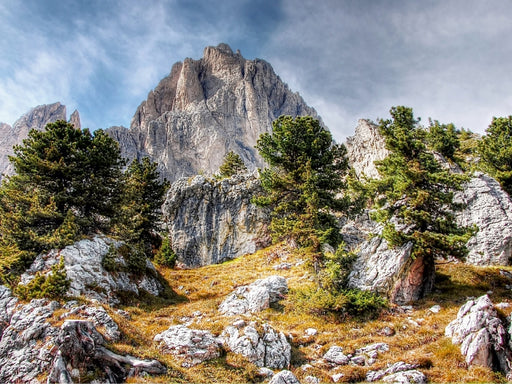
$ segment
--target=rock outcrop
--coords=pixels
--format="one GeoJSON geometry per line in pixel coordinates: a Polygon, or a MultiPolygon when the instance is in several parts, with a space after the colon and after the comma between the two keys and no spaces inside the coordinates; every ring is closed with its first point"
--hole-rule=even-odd
{"type": "Polygon", "coordinates": [[[397,383],[426,384],[428,381],[424,374],[416,369],[419,365],[409,364],[401,361],[391,365],[384,369],[377,371],[369,371],[366,376],[366,381],[369,382],[381,381],[386,382],[397,383]]]}
{"type": "Polygon", "coordinates": [[[239,154],[250,169],[263,164],[254,147],[260,134],[271,130],[272,121],[281,115],[310,115],[318,118],[316,111],[308,106],[299,95],[290,91],[273,70],[270,64],[260,59],[248,60],[242,57],[240,53],[234,53],[225,43],[215,47],[205,47],[203,58],[197,60],[187,59],[174,65],[169,76],[160,81],[157,87],[149,93],[147,100],[141,103],[133,117],[129,130],[118,127],[109,130],[110,134],[119,141],[123,155],[129,158],[148,156],[158,164],[161,175],[172,181],[184,176],[189,176],[204,172],[211,174],[217,171],[226,153],[233,151],[239,154]]]}
{"type": "Polygon", "coordinates": [[[268,211],[253,204],[250,200],[261,191],[261,184],[255,173],[251,175],[238,175],[218,181],[199,176],[190,179],[182,178],[174,183],[168,193],[162,208],[164,224],[168,231],[172,247],[177,256],[179,261],[187,266],[194,267],[218,263],[254,252],[258,249],[268,244],[269,238],[267,231],[269,220],[268,211]]]}
{"type": "Polygon", "coordinates": [[[38,106],[32,109],[16,121],[12,127],[4,123],[0,123],[0,181],[3,175],[9,175],[13,173],[13,169],[9,161],[8,156],[13,155],[13,145],[22,144],[23,139],[27,139],[30,129],[43,130],[46,124],[60,120],[66,120],[66,107],[59,102],[52,104],[38,106]]]}
{"type": "Polygon", "coordinates": [[[272,378],[269,382],[269,384],[300,384],[299,380],[298,380],[292,372],[288,370],[284,370],[279,372],[275,375],[272,378]]]}
{"type": "Polygon", "coordinates": [[[219,312],[227,316],[255,313],[263,310],[269,308],[271,304],[276,303],[284,297],[282,296],[288,292],[288,286],[285,278],[275,275],[267,278],[258,280],[251,284],[246,286],[240,286],[223,301],[219,307],[219,312]]]}
{"type": "Polygon", "coordinates": [[[354,136],[348,137],[345,143],[347,150],[347,156],[350,165],[355,171],[360,178],[364,175],[369,178],[375,178],[379,177],[374,161],[383,160],[390,152],[386,149],[385,140],[378,130],[378,126],[368,120],[360,119],[356,128],[354,136]]]}
{"type": "MultiPolygon", "coordinates": [[[[0,345],[0,383],[30,382],[43,372],[49,372],[53,359],[52,351],[54,344],[54,340],[58,333],[58,329],[51,326],[47,320],[60,305],[56,302],[49,302],[45,300],[33,300],[29,303],[13,310],[12,305],[7,308],[0,307],[0,318],[9,318],[10,312],[10,320],[4,324],[5,328],[1,334],[0,345]]],[[[11,297],[10,302],[14,301],[9,290],[3,287],[2,292],[3,301],[11,297]]]]}
{"type": "Polygon", "coordinates": [[[214,336],[209,331],[195,330],[183,325],[170,326],[169,329],[155,336],[154,341],[158,343],[160,348],[163,352],[171,354],[182,360],[182,366],[187,367],[191,367],[211,359],[218,358],[221,353],[220,344],[214,336]]]}
{"type": "Polygon", "coordinates": [[[91,239],[82,240],[61,250],[53,250],[48,253],[39,255],[28,270],[21,278],[21,284],[27,284],[39,272],[46,273],[50,271],[52,266],[59,263],[63,257],[67,277],[71,283],[67,294],[71,296],[78,296],[82,295],[114,305],[119,304],[118,293],[127,292],[138,295],[140,290],[142,289],[155,296],[159,295],[164,289],[156,277],[156,271],[153,265],[147,260],[146,270],[136,274],[129,272],[123,271],[128,264],[118,250],[124,245],[107,237],[96,236],[91,239]],[[115,265],[115,271],[110,271],[105,268],[105,257],[112,257],[112,261],[115,265]]]}
{"type": "Polygon", "coordinates": [[[412,244],[408,243],[400,247],[390,248],[386,240],[380,237],[382,227],[369,219],[368,213],[364,213],[357,220],[348,222],[342,229],[342,233],[348,246],[357,253],[357,257],[352,266],[348,279],[349,287],[365,290],[370,290],[389,298],[390,301],[399,304],[404,304],[418,299],[430,292],[433,286],[435,274],[434,265],[430,265],[421,258],[411,259],[412,244]]]}
{"type": "Polygon", "coordinates": [[[496,180],[485,174],[477,172],[465,186],[463,191],[457,195],[456,200],[466,205],[465,209],[457,214],[457,223],[462,226],[471,226],[475,225],[478,229],[477,233],[468,241],[467,245],[469,252],[466,258],[467,263],[478,265],[509,265],[512,258],[512,201],[509,195],[504,191],[496,180]]]}
{"type": "Polygon", "coordinates": [[[7,287],[0,285],[0,317],[1,321],[0,334],[0,383],[39,383],[41,376],[48,375],[47,383],[67,383],[80,382],[83,377],[93,372],[99,382],[114,383],[124,382],[127,377],[142,374],[162,374],[167,371],[157,360],[143,360],[130,356],[121,356],[105,348],[104,338],[94,326],[102,328],[106,339],[112,341],[118,340],[120,335],[118,326],[102,307],[77,306],[70,301],[63,307],[69,311],[60,316],[59,320],[78,315],[84,320],[65,320],[60,328],[53,325],[50,319],[58,320],[55,313],[62,308],[58,302],[43,299],[33,300],[27,304],[20,304],[7,287]]]}
{"type": "Polygon", "coordinates": [[[220,337],[221,341],[225,347],[234,353],[239,354],[245,357],[251,362],[260,367],[265,367],[275,369],[279,369],[288,368],[291,360],[291,347],[284,334],[273,329],[270,325],[265,323],[260,325],[254,322],[247,325],[242,321],[238,321],[234,325],[226,327],[220,337]]]}
{"type": "Polygon", "coordinates": [[[485,295],[475,300],[470,300],[460,308],[456,319],[451,322],[445,329],[445,335],[452,338],[453,343],[461,346],[461,352],[465,357],[467,365],[476,365],[488,367],[494,370],[499,371],[505,374],[509,380],[512,379],[512,357],[510,328],[507,332],[506,326],[498,316],[496,309],[488,296],[485,295]]]}

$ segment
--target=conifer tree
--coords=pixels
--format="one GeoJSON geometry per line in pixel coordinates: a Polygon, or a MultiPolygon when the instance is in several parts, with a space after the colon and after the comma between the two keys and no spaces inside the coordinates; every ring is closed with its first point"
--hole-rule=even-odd
{"type": "Polygon", "coordinates": [[[478,151],[481,157],[481,164],[484,170],[497,179],[505,191],[512,197],[512,116],[504,117],[494,118],[478,145],[478,151]]]}
{"type": "Polygon", "coordinates": [[[299,117],[281,116],[273,124],[273,132],[261,134],[256,147],[269,166],[260,173],[265,195],[255,200],[259,204],[269,206],[273,208],[271,227],[274,241],[289,239],[295,240],[299,246],[311,247],[317,253],[322,243],[329,243],[335,247],[340,240],[336,219],[333,213],[346,210],[348,206],[347,199],[339,195],[345,188],[344,177],[348,169],[345,146],[334,143],[330,132],[320,125],[319,121],[309,117],[299,117]]]}
{"type": "Polygon", "coordinates": [[[381,120],[379,128],[386,141],[386,147],[391,153],[383,160],[376,163],[381,179],[369,181],[374,211],[373,218],[385,224],[383,236],[391,246],[398,246],[411,242],[413,246],[412,251],[412,258],[422,258],[428,270],[433,271],[435,257],[464,256],[466,251],[465,244],[472,233],[470,229],[457,227],[454,213],[459,207],[453,202],[454,192],[461,189],[462,183],[467,180],[467,176],[451,173],[442,167],[427,149],[423,141],[425,133],[414,117],[411,108],[399,106],[391,108],[392,119],[381,120]]]}
{"type": "Polygon", "coordinates": [[[239,173],[246,172],[247,168],[241,157],[232,150],[225,155],[223,164],[220,167],[218,177],[220,179],[227,178],[239,173]]]}
{"type": "Polygon", "coordinates": [[[145,254],[150,257],[151,245],[159,228],[160,209],[163,203],[165,193],[169,186],[169,184],[166,180],[160,181],[156,163],[152,162],[145,156],[142,161],[134,160],[129,166],[125,172],[123,177],[122,196],[121,205],[119,210],[118,223],[116,230],[125,241],[135,244],[141,244],[145,254]]]}
{"type": "Polygon", "coordinates": [[[87,235],[97,231],[107,231],[117,211],[120,194],[122,160],[117,143],[101,130],[95,131],[92,135],[87,129],[79,130],[64,121],[47,124],[45,131],[32,130],[22,144],[14,147],[14,156],[9,157],[16,173],[4,179],[0,191],[0,232],[2,248],[24,260],[24,264],[30,261],[34,254],[52,248],[59,248],[72,243],[82,235],[87,235]]]}

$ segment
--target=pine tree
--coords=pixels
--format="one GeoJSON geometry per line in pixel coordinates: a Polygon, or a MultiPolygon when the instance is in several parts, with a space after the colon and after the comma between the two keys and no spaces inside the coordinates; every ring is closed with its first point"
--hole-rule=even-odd
{"type": "Polygon", "coordinates": [[[348,167],[345,147],[334,143],[330,132],[321,126],[319,122],[311,117],[299,117],[281,116],[273,124],[273,132],[261,134],[256,147],[269,166],[260,173],[265,195],[255,200],[258,204],[270,206],[273,210],[271,226],[274,241],[289,239],[296,241],[300,246],[310,247],[317,253],[322,243],[337,245],[340,239],[334,212],[347,210],[348,204],[346,197],[339,197],[346,187],[343,178],[346,174],[348,167]]]}
{"type": "Polygon", "coordinates": [[[478,151],[481,157],[481,165],[483,169],[498,180],[505,191],[512,197],[512,116],[504,117],[494,118],[478,145],[478,151]]]}
{"type": "Polygon", "coordinates": [[[413,246],[412,251],[412,258],[422,258],[428,270],[433,271],[435,258],[452,256],[463,257],[466,251],[465,245],[471,234],[471,229],[457,227],[454,214],[459,207],[453,202],[454,192],[461,189],[462,183],[467,180],[467,176],[451,173],[442,167],[424,145],[424,132],[415,119],[411,108],[399,106],[391,109],[392,120],[381,120],[379,128],[386,141],[386,148],[392,152],[385,159],[376,163],[380,179],[371,181],[369,185],[374,209],[373,218],[385,224],[383,236],[391,246],[398,246],[411,242],[413,246]]]}
{"type": "Polygon", "coordinates": [[[232,150],[225,155],[223,164],[219,167],[219,173],[217,177],[219,179],[227,178],[240,173],[247,171],[247,168],[241,157],[232,150]]]}
{"type": "Polygon", "coordinates": [[[118,221],[116,230],[123,240],[133,244],[141,244],[142,249],[144,249],[147,256],[150,256],[151,249],[151,245],[159,228],[160,210],[163,203],[165,193],[169,186],[169,184],[166,180],[160,181],[156,163],[151,162],[146,156],[142,161],[134,160],[129,166],[125,172],[123,177],[122,198],[121,205],[119,210],[118,221]]]}
{"type": "Polygon", "coordinates": [[[81,236],[100,231],[107,232],[117,211],[120,194],[122,160],[117,143],[100,130],[92,134],[87,130],[78,130],[64,121],[59,121],[47,125],[44,131],[32,130],[22,144],[14,148],[14,156],[9,157],[16,173],[4,180],[0,189],[0,233],[3,250],[11,250],[0,257],[11,260],[7,265],[3,262],[5,271],[11,266],[19,272],[39,252],[53,248],[59,248],[72,243],[81,236]],[[12,260],[11,256],[18,254],[19,260],[12,260]]]}

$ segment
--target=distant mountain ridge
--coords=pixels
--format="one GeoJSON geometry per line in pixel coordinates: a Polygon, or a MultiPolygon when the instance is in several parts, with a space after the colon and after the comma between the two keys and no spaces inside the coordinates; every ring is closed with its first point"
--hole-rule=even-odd
{"type": "MultiPolygon", "coordinates": [[[[262,133],[271,131],[273,121],[282,115],[300,116],[309,115],[321,120],[316,111],[305,103],[300,95],[291,91],[275,72],[269,63],[261,59],[247,60],[238,52],[234,53],[228,45],[220,43],[217,47],[205,47],[203,57],[198,60],[187,58],[182,62],[175,63],[169,75],[160,81],[156,88],[149,92],[147,99],[140,104],[133,117],[129,128],[118,126],[107,128],[106,132],[119,143],[122,156],[130,160],[137,159],[147,156],[159,165],[160,174],[172,182],[182,176],[192,176],[200,173],[213,174],[218,170],[226,153],[233,151],[240,155],[250,170],[264,165],[254,146],[262,133]]],[[[66,120],[66,107],[60,103],[37,106],[24,115],[12,126],[0,122],[0,173],[11,174],[12,170],[7,157],[13,153],[12,146],[21,143],[31,129],[43,130],[46,124],[59,120],[66,120]]],[[[80,129],[80,118],[76,110],[68,121],[80,129]]]]}
{"type": "MultiPolygon", "coordinates": [[[[12,127],[8,124],[4,123],[0,123],[0,181],[4,175],[9,175],[14,173],[8,157],[13,154],[13,146],[21,144],[23,140],[27,138],[28,134],[31,129],[42,130],[48,124],[60,120],[66,120],[66,107],[59,102],[51,104],[38,106],[32,109],[17,120],[12,127]]],[[[70,122],[80,129],[80,119],[78,111],[75,110],[70,117],[70,122]]]]}

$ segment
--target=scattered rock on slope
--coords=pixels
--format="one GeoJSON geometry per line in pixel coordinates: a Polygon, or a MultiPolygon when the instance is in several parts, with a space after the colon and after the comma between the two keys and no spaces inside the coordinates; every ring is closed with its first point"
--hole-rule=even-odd
{"type": "Polygon", "coordinates": [[[276,303],[284,297],[282,296],[288,292],[288,286],[285,278],[274,275],[264,279],[260,279],[249,285],[239,287],[226,298],[219,307],[219,311],[224,315],[229,316],[253,313],[269,308],[271,304],[276,303]]]}
{"type": "Polygon", "coordinates": [[[174,355],[183,360],[182,366],[187,367],[191,367],[211,359],[218,358],[221,352],[219,343],[215,337],[208,331],[198,330],[191,329],[183,325],[170,326],[169,329],[155,336],[154,341],[159,343],[160,348],[165,352],[174,355]]]}
{"type": "Polygon", "coordinates": [[[168,193],[162,208],[164,221],[169,233],[170,241],[179,261],[187,266],[194,267],[218,263],[247,254],[253,253],[258,249],[268,244],[269,239],[267,231],[269,220],[269,212],[251,203],[251,199],[261,191],[261,184],[256,174],[250,175],[238,175],[218,181],[199,176],[189,179],[184,178],[174,182],[168,193]]]}
{"type": "Polygon", "coordinates": [[[260,367],[279,369],[287,368],[290,364],[291,358],[291,347],[283,333],[275,330],[268,324],[257,325],[254,321],[245,326],[245,322],[236,322],[236,324],[226,327],[220,337],[220,339],[224,346],[234,353],[239,354],[245,357],[251,362],[260,367]]]}
{"type": "Polygon", "coordinates": [[[456,319],[451,322],[445,329],[445,335],[452,338],[452,343],[461,345],[461,353],[465,356],[467,365],[478,365],[487,367],[504,373],[508,379],[512,378],[512,366],[511,335],[499,317],[495,308],[489,296],[485,295],[475,300],[470,300],[460,308],[456,319]]]}
{"type": "MultiPolygon", "coordinates": [[[[93,321],[112,330],[118,327],[106,312],[101,315],[102,309],[78,307],[70,308],[70,312],[80,311],[85,320],[66,320],[60,329],[54,326],[48,321],[60,307],[59,302],[42,299],[34,300],[27,304],[19,304],[7,287],[0,285],[0,305],[0,317],[4,322],[0,331],[0,382],[32,383],[39,382],[38,378],[50,372],[48,383],[65,383],[80,382],[80,376],[94,371],[101,382],[116,383],[124,381],[127,377],[146,372],[150,374],[165,374],[165,368],[157,361],[140,360],[129,356],[120,356],[105,348],[103,338],[93,326],[93,321]]],[[[107,336],[109,331],[105,329],[107,336]]]]}

